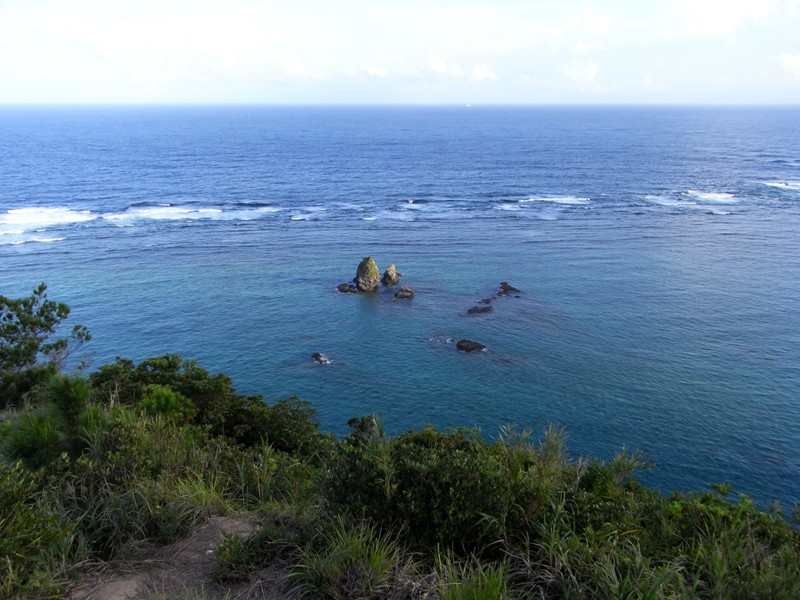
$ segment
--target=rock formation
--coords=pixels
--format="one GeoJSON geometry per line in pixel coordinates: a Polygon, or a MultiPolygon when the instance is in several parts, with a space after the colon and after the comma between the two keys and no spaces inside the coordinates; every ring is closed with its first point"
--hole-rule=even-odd
{"type": "Polygon", "coordinates": [[[330,364],[330,361],[327,356],[319,352],[315,352],[312,354],[312,358],[317,364],[326,365],[330,364]]]}
{"type": "Polygon", "coordinates": [[[508,295],[512,293],[518,293],[522,291],[512,286],[507,282],[500,282],[500,288],[497,294],[499,296],[504,296],[508,295]]]}
{"type": "Polygon", "coordinates": [[[355,279],[355,286],[359,292],[371,292],[376,291],[380,280],[380,274],[377,266],[373,258],[368,256],[363,258],[363,260],[359,263],[355,279]]]}
{"type": "Polygon", "coordinates": [[[356,286],[351,283],[342,283],[337,286],[337,290],[341,293],[358,293],[356,286]]]}
{"type": "Polygon", "coordinates": [[[472,307],[467,310],[467,314],[475,314],[488,313],[492,311],[493,307],[489,305],[485,305],[481,306],[476,306],[472,307]]]}
{"type": "Polygon", "coordinates": [[[413,299],[414,295],[414,290],[409,286],[403,286],[394,294],[395,298],[402,299],[413,299]]]}
{"type": "Polygon", "coordinates": [[[456,346],[459,351],[468,352],[483,350],[487,347],[480,343],[466,339],[462,339],[457,342],[456,346]]]}
{"type": "Polygon", "coordinates": [[[395,264],[390,264],[384,273],[382,277],[381,282],[384,286],[389,286],[396,285],[399,281],[401,277],[401,273],[397,272],[395,264]]]}

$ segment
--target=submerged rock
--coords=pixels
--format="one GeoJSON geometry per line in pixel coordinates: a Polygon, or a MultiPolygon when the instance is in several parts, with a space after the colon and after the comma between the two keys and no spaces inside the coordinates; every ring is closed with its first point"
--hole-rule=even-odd
{"type": "Polygon", "coordinates": [[[358,293],[356,286],[351,283],[341,283],[337,287],[338,292],[343,293],[358,293]]]}
{"type": "Polygon", "coordinates": [[[482,306],[474,306],[467,310],[467,314],[475,314],[488,313],[492,311],[493,307],[489,305],[484,305],[482,306]]]}
{"type": "Polygon", "coordinates": [[[396,266],[394,264],[390,264],[384,273],[382,277],[381,282],[384,286],[389,286],[396,285],[399,281],[402,275],[396,270],[396,266]]]}
{"type": "Polygon", "coordinates": [[[504,281],[500,283],[500,288],[497,294],[499,296],[504,296],[508,295],[512,293],[518,293],[522,291],[504,281]]]}
{"type": "Polygon", "coordinates": [[[380,274],[377,266],[373,258],[368,256],[363,258],[357,267],[357,271],[355,279],[355,286],[359,292],[372,292],[377,289],[380,279],[380,274]]]}
{"type": "Polygon", "coordinates": [[[459,351],[470,352],[484,350],[486,346],[478,342],[473,341],[465,339],[462,339],[457,342],[456,346],[459,351]]]}
{"type": "Polygon", "coordinates": [[[394,294],[395,298],[402,299],[413,299],[414,295],[414,291],[412,287],[408,286],[403,286],[394,294]]]}
{"type": "Polygon", "coordinates": [[[312,354],[312,358],[317,364],[326,365],[330,364],[330,360],[327,356],[319,352],[315,352],[312,354]]]}

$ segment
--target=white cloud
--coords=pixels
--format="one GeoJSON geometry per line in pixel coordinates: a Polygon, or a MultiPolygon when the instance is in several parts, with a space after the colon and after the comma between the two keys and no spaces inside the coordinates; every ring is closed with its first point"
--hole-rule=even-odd
{"type": "Polygon", "coordinates": [[[595,34],[606,34],[611,28],[612,18],[606,15],[595,14],[592,8],[588,7],[583,9],[580,13],[570,18],[563,29],[564,32],[573,32],[595,34]]]}
{"type": "Polygon", "coordinates": [[[585,0],[389,0],[379,3],[357,0],[321,3],[316,0],[51,0],[0,0],[0,102],[277,101],[328,101],[327,91],[336,92],[335,101],[363,102],[377,97],[415,101],[447,101],[468,90],[472,101],[546,97],[550,101],[575,101],[576,89],[584,101],[720,101],[748,97],[760,77],[780,80],[770,90],[777,102],[797,101],[799,0],[620,0],[605,2],[585,0]],[[611,89],[624,90],[634,95],[612,97],[611,89]],[[702,95],[717,90],[717,97],[702,95]],[[727,77],[724,87],[715,83],[727,77]]]}
{"type": "Polygon", "coordinates": [[[375,77],[381,79],[386,79],[390,77],[390,71],[386,68],[365,64],[360,67],[360,71],[372,77],[375,77]]]}
{"type": "Polygon", "coordinates": [[[683,18],[685,30],[692,34],[719,36],[732,35],[748,20],[763,18],[771,13],[778,4],[778,0],[682,0],[677,9],[679,15],[683,18]]]}
{"type": "Polygon", "coordinates": [[[784,52],[777,57],[778,63],[785,69],[791,72],[795,76],[800,77],[800,53],[794,53],[784,52]]]}
{"type": "Polygon", "coordinates": [[[573,53],[580,55],[586,54],[594,50],[594,46],[586,42],[581,41],[574,45],[572,49],[573,53]]]}
{"type": "Polygon", "coordinates": [[[463,78],[465,73],[464,70],[460,65],[448,63],[446,60],[440,57],[431,57],[428,62],[428,70],[435,75],[449,76],[455,78],[463,78]]]}
{"type": "Polygon", "coordinates": [[[474,83],[479,83],[496,81],[498,77],[487,65],[483,64],[472,68],[470,74],[470,80],[474,83]]]}
{"type": "Polygon", "coordinates": [[[466,82],[477,85],[497,81],[497,74],[486,64],[480,64],[467,67],[447,60],[438,56],[432,56],[414,66],[402,61],[394,61],[389,64],[362,64],[359,69],[348,71],[349,76],[358,78],[366,76],[387,81],[393,80],[403,83],[416,83],[430,88],[443,89],[466,82]]]}
{"type": "Polygon", "coordinates": [[[597,64],[588,62],[575,61],[561,66],[561,71],[571,79],[579,83],[585,84],[592,83],[596,78],[598,72],[598,68],[597,64]]]}
{"type": "Polygon", "coordinates": [[[672,89],[670,85],[662,81],[657,80],[651,76],[647,76],[641,81],[641,85],[647,92],[667,92],[672,89]]]}

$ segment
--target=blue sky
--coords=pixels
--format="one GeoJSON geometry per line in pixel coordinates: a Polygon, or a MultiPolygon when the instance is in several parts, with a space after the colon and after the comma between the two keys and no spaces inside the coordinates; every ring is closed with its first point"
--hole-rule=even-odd
{"type": "Polygon", "coordinates": [[[0,103],[219,103],[800,103],[800,0],[620,0],[616,1],[482,0],[342,0],[335,2],[300,0],[0,0],[0,103]]]}

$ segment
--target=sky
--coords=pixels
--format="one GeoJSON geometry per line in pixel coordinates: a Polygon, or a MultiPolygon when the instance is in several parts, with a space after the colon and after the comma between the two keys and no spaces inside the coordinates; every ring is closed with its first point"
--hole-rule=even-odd
{"type": "Polygon", "coordinates": [[[0,0],[0,103],[248,103],[459,104],[463,103],[578,104],[630,103],[641,104],[800,104],[800,0],[401,0],[0,0]]]}

